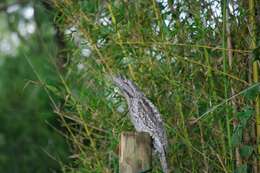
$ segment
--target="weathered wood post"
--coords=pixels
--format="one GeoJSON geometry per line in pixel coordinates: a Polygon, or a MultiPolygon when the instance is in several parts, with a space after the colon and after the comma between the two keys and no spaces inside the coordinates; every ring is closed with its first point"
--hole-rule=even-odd
{"type": "Polygon", "coordinates": [[[146,173],[151,172],[152,166],[152,140],[149,134],[148,133],[140,132],[124,132],[122,133],[121,134],[120,144],[119,157],[119,172],[122,173],[146,173]]]}

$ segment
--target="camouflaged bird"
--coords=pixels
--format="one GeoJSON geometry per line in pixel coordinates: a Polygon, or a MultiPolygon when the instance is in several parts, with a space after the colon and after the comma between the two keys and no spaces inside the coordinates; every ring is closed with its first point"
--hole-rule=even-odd
{"type": "Polygon", "coordinates": [[[135,128],[139,132],[145,132],[149,133],[153,140],[153,146],[156,153],[158,153],[162,167],[164,173],[169,173],[166,159],[166,155],[167,139],[162,120],[159,112],[152,102],[145,97],[145,96],[135,84],[131,81],[124,77],[120,76],[118,77],[112,77],[113,81],[120,90],[127,102],[131,120],[135,128]]]}

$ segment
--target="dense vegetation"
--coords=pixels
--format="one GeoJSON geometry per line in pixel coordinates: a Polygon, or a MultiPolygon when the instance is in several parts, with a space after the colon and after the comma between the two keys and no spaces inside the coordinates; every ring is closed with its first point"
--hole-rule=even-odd
{"type": "MultiPolygon", "coordinates": [[[[114,172],[117,168],[117,156],[115,152],[120,132],[133,128],[128,119],[126,105],[116,89],[108,79],[109,75],[122,74],[136,82],[144,92],[158,107],[163,116],[170,144],[169,151],[169,162],[173,171],[178,172],[256,172],[256,160],[258,156],[256,148],[255,117],[259,115],[259,111],[255,111],[255,100],[259,90],[257,69],[259,65],[257,61],[256,46],[256,19],[255,15],[256,1],[217,1],[213,0],[203,1],[77,1],[69,0],[62,2],[53,0],[57,12],[55,21],[66,34],[69,63],[66,74],[63,79],[67,94],[64,98],[65,103],[60,115],[75,120],[68,123],[71,137],[78,152],[77,166],[72,172],[83,172],[92,169],[98,172],[114,172]]],[[[155,166],[153,171],[158,173],[159,167],[155,166]]],[[[258,100],[256,110],[260,109],[258,100]]]]}
{"type": "MultiPolygon", "coordinates": [[[[39,66],[39,62],[29,61],[37,78],[33,79],[34,83],[38,83],[48,96],[50,105],[58,116],[63,129],[62,134],[68,139],[73,150],[72,161],[68,164],[63,164],[63,171],[72,173],[93,172],[118,172],[118,160],[117,149],[119,136],[122,131],[133,130],[133,125],[129,122],[127,107],[124,99],[120,95],[118,90],[109,79],[111,75],[121,74],[134,81],[159,109],[164,120],[169,142],[168,161],[172,172],[234,172],[241,173],[252,172],[257,173],[260,169],[259,155],[260,151],[260,110],[258,74],[259,64],[259,38],[260,25],[259,2],[252,0],[247,1],[241,0],[193,0],[187,1],[175,0],[139,0],[135,1],[127,0],[122,1],[116,0],[107,1],[89,0],[82,1],[68,0],[53,0],[43,2],[46,13],[51,13],[56,33],[58,55],[48,55],[52,61],[44,63],[49,67],[56,66],[56,71],[52,73],[41,70],[44,66],[39,66]]],[[[160,172],[160,166],[155,158],[153,172],[160,172]]],[[[44,42],[44,46],[53,46],[48,43],[44,42]]],[[[46,34],[42,29],[39,35],[46,34]]]]}

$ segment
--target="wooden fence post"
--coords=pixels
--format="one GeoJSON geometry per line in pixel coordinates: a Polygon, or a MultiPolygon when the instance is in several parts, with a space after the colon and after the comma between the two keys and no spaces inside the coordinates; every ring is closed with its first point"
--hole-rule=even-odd
{"type": "Polygon", "coordinates": [[[149,134],[148,133],[140,132],[124,132],[122,133],[121,134],[120,144],[119,157],[119,172],[122,173],[146,173],[151,172],[152,168],[152,140],[149,134]]]}

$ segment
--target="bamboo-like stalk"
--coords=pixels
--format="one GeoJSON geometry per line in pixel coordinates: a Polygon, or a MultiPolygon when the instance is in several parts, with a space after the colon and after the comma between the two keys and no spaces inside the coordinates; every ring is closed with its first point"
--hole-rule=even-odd
{"type": "MultiPolygon", "coordinates": [[[[227,41],[226,43],[227,37],[226,31],[227,23],[227,4],[227,0],[224,0],[222,3],[222,16],[223,20],[222,31],[222,48],[228,49],[227,48],[227,41]]],[[[231,139],[231,135],[230,118],[230,111],[227,104],[225,106],[225,110],[226,116],[225,114],[226,120],[227,135],[228,141],[228,145],[229,155],[231,162],[233,159],[233,153],[231,139]]],[[[227,57],[227,52],[223,49],[222,53],[223,59],[223,72],[226,73],[227,73],[228,66],[227,57]]],[[[227,77],[224,77],[224,96],[226,100],[228,97],[228,82],[227,77]]],[[[231,169],[233,166],[232,161],[231,164],[231,169]]]]}
{"type": "MultiPolygon", "coordinates": [[[[209,107],[211,107],[217,102],[217,98],[216,87],[214,82],[213,73],[214,66],[211,66],[211,63],[209,54],[208,49],[204,48],[203,49],[203,55],[205,58],[205,64],[209,67],[207,70],[207,79],[209,86],[209,97],[208,95],[209,103],[209,107]]],[[[224,135],[221,135],[220,138],[220,149],[221,155],[225,156],[223,158],[227,159],[227,150],[225,145],[226,141],[224,135]]],[[[221,119],[217,119],[219,128],[221,132],[221,134],[223,134],[225,133],[223,127],[222,129],[221,119]]],[[[205,149],[205,145],[203,141],[203,134],[201,130],[201,125],[199,122],[199,128],[201,132],[202,140],[201,138],[202,148],[205,149]]],[[[206,160],[205,156],[204,158],[205,172],[209,171],[207,158],[206,160]]],[[[207,36],[206,32],[203,32],[204,37],[206,38],[207,36]]],[[[212,126],[212,122],[214,121],[212,121],[208,123],[212,126]]],[[[203,14],[199,14],[200,17],[203,14]]],[[[206,7],[205,1],[204,4],[206,7]]],[[[209,113],[212,114],[214,113],[209,113]]],[[[226,160],[225,161],[226,163],[226,160]]]]}
{"type": "Polygon", "coordinates": [[[183,132],[185,143],[187,143],[188,151],[189,155],[191,160],[192,166],[191,170],[194,171],[195,169],[194,159],[191,146],[192,146],[192,143],[190,139],[187,127],[185,123],[185,119],[183,110],[181,102],[181,100],[180,96],[177,96],[176,100],[176,104],[178,111],[180,115],[181,121],[181,125],[183,132]]]}
{"type": "MultiPolygon", "coordinates": [[[[233,59],[232,44],[232,40],[231,36],[230,25],[231,25],[228,19],[229,19],[229,8],[226,8],[226,19],[227,17],[226,24],[226,28],[227,40],[227,44],[228,54],[227,52],[228,59],[229,69],[232,70],[233,59]]],[[[236,167],[239,167],[242,163],[242,161],[239,150],[241,148],[237,147],[235,149],[235,153],[236,167]]],[[[236,115],[237,109],[236,105],[235,100],[233,100],[231,101],[232,107],[232,111],[231,111],[235,119],[236,117],[237,119],[236,115]]],[[[233,83],[231,79],[230,84],[231,95],[234,95],[235,93],[233,83]]],[[[234,129],[238,126],[237,125],[236,123],[233,123],[233,127],[234,129]]]]}
{"type": "MultiPolygon", "coordinates": [[[[256,28],[255,13],[255,9],[254,0],[249,0],[249,19],[250,31],[249,29],[251,42],[250,45],[250,49],[253,50],[256,48],[256,28]]],[[[257,149],[259,155],[260,153],[260,99],[259,95],[258,95],[255,101],[255,110],[256,128],[256,135],[257,149]]],[[[253,82],[255,83],[259,82],[259,76],[258,61],[254,61],[253,64],[253,82]]],[[[260,162],[258,159],[258,171],[260,167],[260,162]]],[[[249,58],[252,58],[252,54],[251,57],[249,58]]]]}
{"type": "MultiPolygon", "coordinates": [[[[206,145],[204,137],[204,132],[201,122],[198,122],[198,124],[200,132],[200,139],[202,151],[203,159],[204,168],[204,172],[207,173],[209,172],[209,165],[207,155],[206,145]]],[[[195,101],[195,108],[198,115],[199,113],[199,108],[198,104],[199,105],[197,101],[195,101]]],[[[193,85],[194,93],[196,93],[196,89],[195,85],[193,85]]],[[[196,96],[197,98],[197,93],[196,96]]]]}

